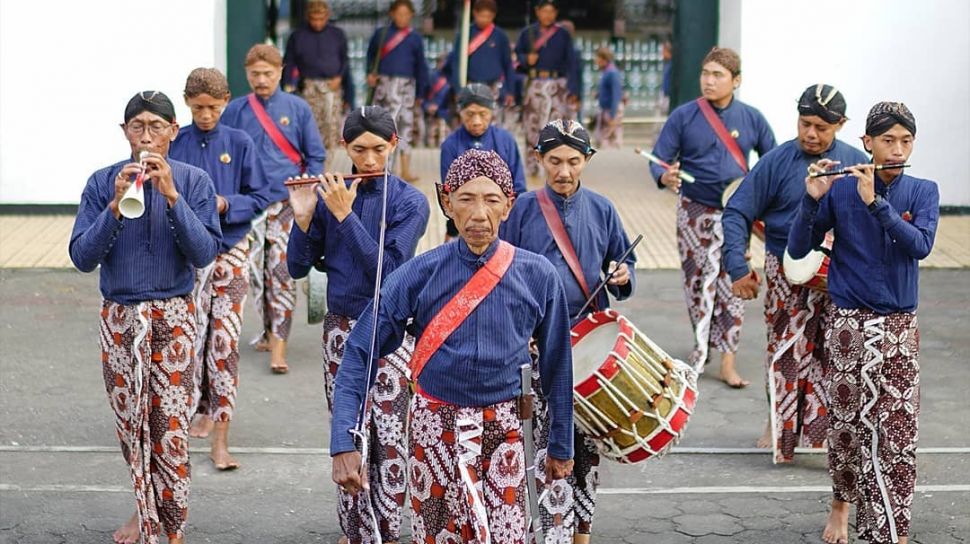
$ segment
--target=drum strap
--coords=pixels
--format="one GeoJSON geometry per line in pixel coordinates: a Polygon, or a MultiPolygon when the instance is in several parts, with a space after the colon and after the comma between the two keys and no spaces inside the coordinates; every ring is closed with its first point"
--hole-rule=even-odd
{"type": "Polygon", "coordinates": [[[746,175],[748,171],[748,168],[746,159],[735,139],[731,136],[721,120],[707,99],[701,97],[695,100],[705,118],[719,139],[746,175]]]}
{"type": "Polygon", "coordinates": [[[270,117],[265,109],[253,93],[248,94],[248,102],[258,121],[264,130],[277,147],[291,162],[300,167],[301,173],[305,172],[306,166],[300,153],[282,133],[270,117]]]}
{"type": "Polygon", "coordinates": [[[418,340],[410,362],[412,383],[416,384],[419,376],[427,363],[445,341],[494,289],[510,267],[515,253],[515,247],[505,241],[499,241],[495,253],[441,309],[431,320],[418,340]]]}
{"type": "MultiPolygon", "coordinates": [[[[590,299],[590,291],[574,248],[559,214],[554,204],[544,188],[535,192],[542,213],[557,246],[587,299],[590,299]]],[[[597,305],[594,300],[592,306],[597,309],[597,305]]]]}

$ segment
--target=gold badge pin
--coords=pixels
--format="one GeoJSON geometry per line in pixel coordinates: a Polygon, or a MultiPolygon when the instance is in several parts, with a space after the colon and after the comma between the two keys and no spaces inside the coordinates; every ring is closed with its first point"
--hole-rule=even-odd
{"type": "Polygon", "coordinates": [[[223,163],[228,165],[231,161],[231,157],[228,153],[224,153],[220,155],[219,160],[223,163]]]}
{"type": "Polygon", "coordinates": [[[730,134],[734,139],[738,139],[740,135],[739,131],[736,129],[735,129],[731,131],[730,134]]]}
{"type": "Polygon", "coordinates": [[[283,126],[288,126],[290,123],[290,119],[286,116],[284,116],[280,118],[280,124],[283,126]]]}

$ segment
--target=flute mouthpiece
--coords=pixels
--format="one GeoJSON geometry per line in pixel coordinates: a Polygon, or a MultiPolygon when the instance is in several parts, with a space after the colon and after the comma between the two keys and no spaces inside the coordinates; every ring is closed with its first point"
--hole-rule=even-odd
{"type": "Polygon", "coordinates": [[[150,154],[150,152],[146,150],[141,150],[138,154],[138,158],[139,162],[143,162],[146,158],[147,159],[150,154]]]}

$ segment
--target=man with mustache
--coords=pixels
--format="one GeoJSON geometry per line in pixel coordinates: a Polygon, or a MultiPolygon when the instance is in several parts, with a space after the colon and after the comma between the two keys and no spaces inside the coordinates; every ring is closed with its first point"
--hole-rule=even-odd
{"type": "Polygon", "coordinates": [[[292,324],[292,312],[296,303],[296,285],[285,267],[285,252],[293,220],[293,211],[287,200],[288,194],[282,182],[305,173],[314,174],[322,172],[326,154],[312,111],[305,100],[280,89],[283,65],[281,55],[275,47],[258,43],[250,49],[245,58],[246,75],[253,93],[231,100],[223,115],[222,122],[228,126],[244,130],[255,142],[258,155],[272,192],[266,213],[255,221],[252,232],[250,283],[253,291],[255,305],[263,323],[261,334],[254,342],[257,351],[270,351],[270,368],[273,373],[284,374],[288,371],[286,359],[286,344],[292,324]]]}
{"type": "MultiPolygon", "coordinates": [[[[501,231],[501,238],[516,246],[542,255],[552,263],[565,288],[571,324],[576,323],[590,313],[610,307],[608,293],[620,301],[632,295],[635,285],[635,256],[631,253],[624,263],[615,261],[631,246],[618,213],[609,200],[581,185],[581,175],[594,153],[588,132],[577,121],[553,120],[542,129],[534,152],[546,175],[546,185],[519,198],[501,231]],[[583,313],[579,313],[603,276],[616,268],[616,273],[583,313]]],[[[592,440],[574,428],[575,458],[574,470],[565,480],[555,483],[540,506],[548,544],[589,543],[596,498],[599,456],[592,440]]],[[[549,430],[543,409],[545,401],[540,395],[536,418],[538,460],[544,459],[549,430]]],[[[534,379],[541,380],[541,369],[539,373],[534,379]]]]}

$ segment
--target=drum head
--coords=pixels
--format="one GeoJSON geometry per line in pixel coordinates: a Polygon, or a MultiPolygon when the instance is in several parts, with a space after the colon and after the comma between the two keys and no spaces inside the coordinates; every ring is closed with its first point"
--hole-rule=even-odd
{"type": "Polygon", "coordinates": [[[783,268],[784,274],[790,283],[797,285],[802,285],[813,279],[816,275],[825,258],[825,254],[817,250],[811,250],[806,256],[801,259],[796,259],[792,258],[786,248],[783,258],[783,268]]]}
{"type": "Polygon", "coordinates": [[[615,320],[601,322],[580,338],[572,347],[573,365],[573,383],[574,387],[588,378],[603,365],[609,354],[613,350],[619,335],[619,326],[615,320]]]}

